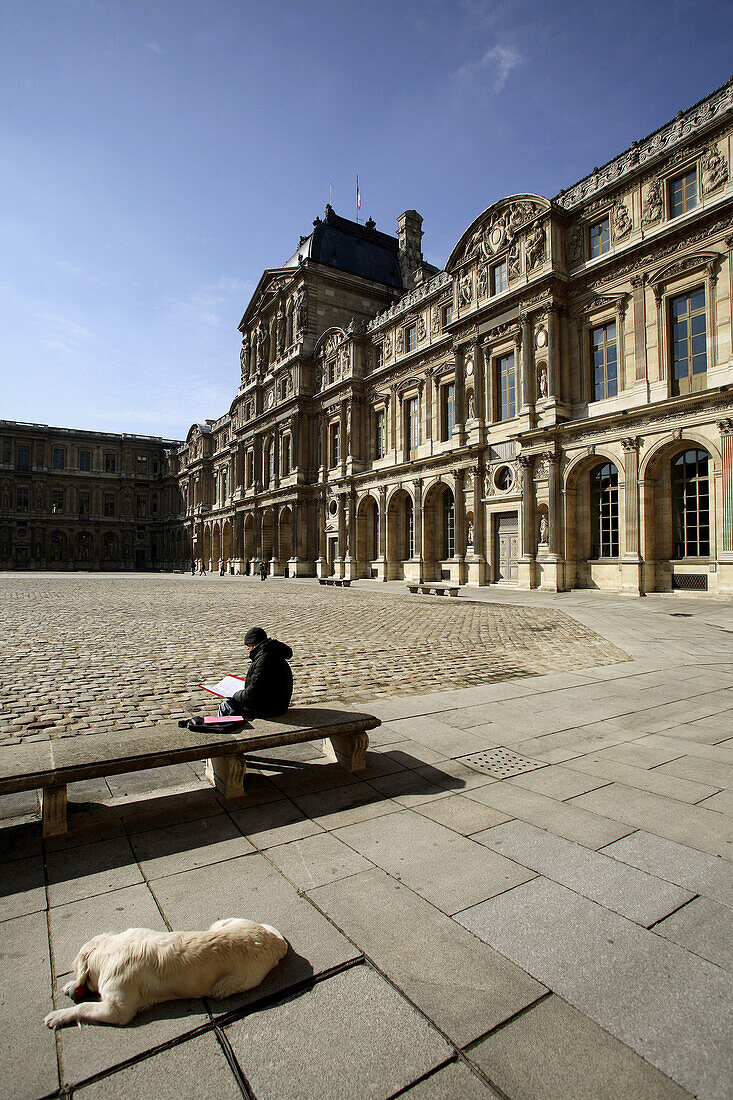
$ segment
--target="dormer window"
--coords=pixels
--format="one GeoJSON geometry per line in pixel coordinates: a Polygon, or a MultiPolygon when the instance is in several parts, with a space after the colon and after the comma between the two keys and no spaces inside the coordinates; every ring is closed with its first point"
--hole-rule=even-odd
{"type": "Polygon", "coordinates": [[[673,178],[669,182],[669,213],[671,218],[676,217],[697,206],[698,202],[697,187],[697,170],[696,165],[683,174],[673,178]]]}
{"type": "Polygon", "coordinates": [[[507,263],[504,261],[495,265],[491,269],[491,293],[495,295],[507,289],[508,283],[507,263]]]}
{"type": "Polygon", "coordinates": [[[591,225],[588,230],[588,241],[589,257],[592,259],[606,253],[610,248],[610,217],[607,215],[599,221],[591,225]]]}
{"type": "Polygon", "coordinates": [[[412,323],[405,328],[404,333],[405,352],[408,353],[416,349],[417,345],[417,327],[416,323],[412,323]]]}

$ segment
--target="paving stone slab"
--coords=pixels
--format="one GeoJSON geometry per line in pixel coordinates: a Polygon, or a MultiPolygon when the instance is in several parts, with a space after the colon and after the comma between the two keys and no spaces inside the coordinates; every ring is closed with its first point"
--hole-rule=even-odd
{"type": "Polygon", "coordinates": [[[459,1048],[490,1030],[543,995],[544,987],[416,894],[380,870],[374,869],[309,892],[318,905],[459,1048]]]}
{"type": "Polygon", "coordinates": [[[242,833],[256,848],[262,850],[321,832],[323,828],[307,816],[292,800],[281,798],[277,801],[233,811],[231,816],[242,833]]]}
{"type": "MultiPolygon", "coordinates": [[[[671,775],[658,768],[651,770],[607,759],[594,753],[577,758],[568,764],[568,769],[598,777],[595,788],[603,786],[602,780],[621,783],[626,786],[648,791],[683,802],[694,804],[716,793],[716,787],[694,782],[671,775]]],[[[573,796],[584,792],[577,791],[573,796]]]]}
{"type": "MultiPolygon", "coordinates": [[[[423,769],[411,769],[376,778],[370,782],[373,788],[386,799],[390,799],[404,807],[416,806],[432,800],[445,797],[449,789],[445,783],[439,785],[431,781],[422,774],[423,769]]],[[[452,783],[455,789],[463,789],[460,780],[453,779],[452,783]]]]}
{"type": "Polygon", "coordinates": [[[43,845],[40,822],[35,820],[27,821],[20,819],[15,819],[4,820],[0,819],[0,875],[3,864],[20,859],[29,859],[42,854],[43,845]]]}
{"type": "Polygon", "coordinates": [[[410,811],[339,829],[333,834],[394,877],[404,882],[417,893],[446,913],[452,913],[492,896],[532,877],[533,873],[438,824],[410,811]]]}
{"type": "Polygon", "coordinates": [[[690,755],[678,758],[663,764],[658,768],[660,772],[701,783],[706,783],[729,790],[733,788],[733,764],[723,762],[690,755]]]}
{"type": "Polygon", "coordinates": [[[47,852],[47,869],[49,904],[53,906],[113,890],[144,881],[127,838],[123,836],[68,849],[59,849],[47,852]]]}
{"type": "Polygon", "coordinates": [[[60,976],[69,973],[79,949],[91,938],[104,932],[119,933],[131,927],[142,927],[166,932],[166,926],[146,884],[141,884],[53,907],[49,912],[52,949],[56,976],[60,976]]]}
{"type": "Polygon", "coordinates": [[[660,795],[615,783],[572,799],[573,805],[639,829],[643,829],[713,855],[733,858],[733,832],[728,821],[722,815],[660,795]]]}
{"type": "Polygon", "coordinates": [[[438,786],[442,786],[447,790],[464,791],[496,781],[496,777],[468,766],[460,760],[445,760],[415,769],[417,774],[438,786]]]}
{"type": "Polygon", "coordinates": [[[556,995],[543,1000],[518,1018],[481,1041],[471,1049],[470,1057],[507,1096],[527,1100],[617,1100],[621,1097],[636,1100],[684,1100],[691,1095],[581,1012],[556,995]]]}
{"type": "Polygon", "coordinates": [[[332,829],[395,812],[401,808],[399,804],[385,797],[368,783],[357,783],[323,792],[298,796],[294,800],[301,811],[324,829],[332,829]]]}
{"type": "Polygon", "coordinates": [[[39,854],[29,858],[14,860],[0,865],[0,922],[15,917],[45,910],[47,906],[43,859],[39,854]]]}
{"type": "MultiPolygon", "coordinates": [[[[66,1027],[58,1032],[63,1060],[64,1084],[72,1085],[146,1052],[208,1022],[208,1017],[202,1000],[180,1000],[161,1004],[140,1013],[125,1027],[91,1025],[66,1027]]],[[[57,1008],[70,1006],[72,1002],[61,991],[62,982],[58,981],[56,990],[57,1008]]],[[[117,1095],[112,1085],[107,1095],[117,1095]]]]}
{"type": "MultiPolygon", "coordinates": [[[[639,739],[640,744],[677,750],[682,755],[686,755],[703,760],[719,762],[729,767],[733,766],[733,748],[724,744],[709,745],[667,735],[650,733],[649,735],[639,739]]],[[[720,769],[723,774],[728,774],[727,768],[720,769]]]]}
{"type": "Polygon", "coordinates": [[[630,829],[610,819],[577,807],[574,802],[562,802],[515,785],[512,781],[505,781],[467,792],[466,796],[494,808],[512,818],[518,818],[590,848],[596,849],[628,833],[630,829]]]}
{"type": "Polygon", "coordinates": [[[733,909],[704,897],[698,897],[683,908],[655,926],[654,932],[668,939],[727,970],[733,971],[733,909]]]}
{"type": "Polygon", "coordinates": [[[147,879],[151,880],[236,857],[254,851],[253,845],[245,839],[230,819],[222,814],[131,835],[130,843],[147,879]]]}
{"type": "Polygon", "coordinates": [[[499,1094],[483,1081],[462,1062],[454,1062],[443,1068],[399,1095],[401,1099],[410,1100],[488,1100],[492,1097],[498,1098],[499,1094]]]}
{"type": "Polygon", "coordinates": [[[274,868],[266,857],[257,853],[236,859],[157,880],[153,887],[155,896],[173,929],[207,929],[214,921],[228,917],[241,917],[273,925],[289,940],[290,951],[257,988],[224,1000],[210,1002],[216,1013],[228,1012],[274,991],[283,990],[308,977],[358,957],[358,952],[331,923],[274,868]]]}
{"type": "Polygon", "coordinates": [[[367,860],[330,833],[322,833],[273,848],[269,851],[269,857],[285,876],[303,890],[310,890],[315,887],[346,878],[373,866],[367,860]]]}
{"type": "Polygon", "coordinates": [[[461,923],[542,982],[701,1100],[727,1099],[733,1066],[733,981],[723,970],[562,886],[545,879],[536,879],[459,915],[461,923]]]}
{"type": "Polygon", "coordinates": [[[44,1016],[54,1008],[51,995],[50,966],[46,913],[34,913],[7,920],[0,928],[0,1086],[0,1095],[13,1100],[33,1100],[56,1090],[59,1086],[55,1040],[51,1031],[43,1026],[44,1016]]]}
{"type": "Polygon", "coordinates": [[[704,808],[709,809],[729,816],[733,815],[733,790],[723,790],[715,795],[703,800],[697,804],[704,808]]]}
{"type": "Polygon", "coordinates": [[[462,835],[467,836],[510,820],[508,816],[462,795],[450,795],[445,798],[415,807],[416,812],[462,835]]]}
{"type": "Polygon", "coordinates": [[[407,718],[391,723],[392,727],[404,737],[432,749],[444,758],[450,758],[470,753],[486,747],[486,740],[484,736],[477,737],[470,731],[463,731],[430,716],[407,718]]]}
{"type": "Polygon", "coordinates": [[[645,927],[657,922],[691,899],[693,894],[647,873],[620,863],[607,855],[593,851],[521,821],[513,821],[474,835],[473,839],[585,897],[595,901],[645,927]]]}
{"type": "Polygon", "coordinates": [[[733,907],[733,866],[722,858],[709,855],[671,840],[643,831],[639,831],[604,847],[603,853],[694,892],[733,907]]]}
{"type": "Polygon", "coordinates": [[[429,1024],[390,984],[369,968],[361,964],[315,985],[311,990],[277,1005],[268,1006],[225,1029],[235,1054],[258,1100],[365,1100],[386,1098],[449,1058],[452,1050],[429,1024]]]}
{"type": "Polygon", "coordinates": [[[189,1097],[211,1097],[217,1100],[241,1100],[242,1094],[221,1047],[212,1033],[205,1033],[163,1051],[150,1058],[140,1061],[118,1071],[111,1076],[81,1087],[75,1094],[81,1100],[139,1100],[142,1096],[159,1100],[184,1100],[189,1097]]]}
{"type": "Polygon", "coordinates": [[[566,767],[559,765],[550,766],[534,772],[527,772],[512,777],[512,782],[516,785],[560,801],[594,789],[605,784],[603,779],[588,778],[573,770],[571,764],[566,767]]]}

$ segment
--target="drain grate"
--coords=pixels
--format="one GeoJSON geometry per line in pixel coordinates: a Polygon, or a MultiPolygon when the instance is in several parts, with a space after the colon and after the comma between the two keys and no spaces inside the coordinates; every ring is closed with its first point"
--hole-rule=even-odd
{"type": "Polygon", "coordinates": [[[482,751],[458,758],[461,762],[472,768],[493,776],[499,780],[549,766],[547,762],[537,761],[526,758],[517,753],[505,748],[496,748],[490,750],[482,751]]]}

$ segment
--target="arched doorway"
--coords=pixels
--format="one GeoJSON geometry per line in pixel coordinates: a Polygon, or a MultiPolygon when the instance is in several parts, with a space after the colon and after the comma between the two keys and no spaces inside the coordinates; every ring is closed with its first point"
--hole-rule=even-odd
{"type": "Polygon", "coordinates": [[[405,579],[407,575],[405,563],[411,560],[415,553],[415,539],[414,508],[412,498],[406,490],[400,489],[390,498],[387,509],[387,543],[388,575],[390,579],[405,579]]]}
{"type": "Polygon", "coordinates": [[[452,489],[445,484],[437,483],[430,488],[426,495],[423,514],[424,580],[454,579],[451,573],[455,572],[455,579],[459,580],[455,558],[455,499],[452,489]]]}
{"type": "Polygon", "coordinates": [[[377,577],[379,573],[379,509],[376,501],[371,495],[367,495],[359,503],[357,514],[356,551],[357,563],[357,576],[368,577],[377,577]]]}

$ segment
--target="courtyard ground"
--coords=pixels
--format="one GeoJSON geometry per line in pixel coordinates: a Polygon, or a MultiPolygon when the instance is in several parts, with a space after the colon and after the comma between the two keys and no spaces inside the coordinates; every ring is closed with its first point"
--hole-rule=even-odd
{"type": "Polygon", "coordinates": [[[0,578],[0,752],[28,739],[74,736],[210,709],[198,681],[243,668],[241,633],[254,622],[293,645],[298,702],[345,701],[378,715],[365,773],[351,777],[309,745],[255,754],[242,804],[225,809],[196,764],[78,784],[70,789],[74,830],[66,839],[42,842],[32,794],[0,798],[0,1094],[10,1098],[75,1097],[358,1098],[561,1100],[730,1096],[731,1068],[733,696],[733,606],[708,599],[464,590],[458,600],[406,595],[402,585],[360,582],[348,590],[322,588],[313,582],[220,577],[25,575],[0,578]],[[93,934],[130,927],[198,928],[234,914],[274,923],[290,940],[291,952],[258,990],[227,1000],[168,1004],[143,1014],[129,1028],[71,1028],[54,1035],[42,1026],[79,946],[93,934]]]}

